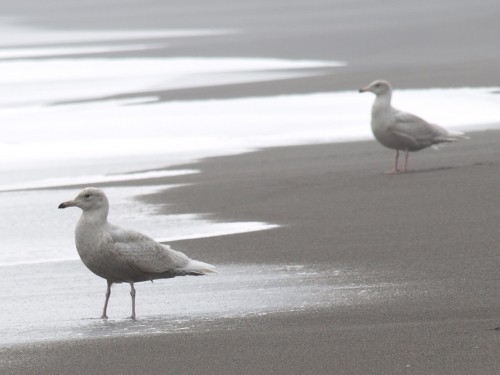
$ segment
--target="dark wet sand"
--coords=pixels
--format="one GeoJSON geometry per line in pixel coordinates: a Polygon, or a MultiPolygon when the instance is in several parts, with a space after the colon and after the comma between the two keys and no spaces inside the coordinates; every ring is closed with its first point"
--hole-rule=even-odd
{"type": "MultiPolygon", "coordinates": [[[[150,202],[169,203],[168,212],[207,213],[220,220],[254,220],[282,224],[281,228],[269,231],[178,242],[174,246],[211,263],[259,263],[310,264],[362,270],[371,283],[399,285],[390,301],[351,306],[219,321],[198,331],[153,336],[74,341],[23,346],[0,350],[0,372],[8,374],[105,373],[136,374],[180,373],[187,374],[494,374],[500,372],[500,332],[492,330],[500,324],[500,294],[498,230],[498,184],[500,172],[500,131],[474,133],[472,139],[439,151],[427,150],[411,155],[409,174],[388,176],[381,173],[392,164],[393,153],[372,142],[276,148],[243,155],[205,160],[195,166],[203,173],[165,180],[193,185],[167,191],[160,195],[142,198],[150,202]]],[[[77,10],[62,3],[40,8],[23,2],[9,3],[8,13],[31,15],[30,23],[57,28],[87,28],[234,27],[249,31],[240,35],[194,40],[151,53],[164,56],[247,56],[345,60],[349,65],[322,77],[162,93],[165,99],[196,99],[352,89],[384,76],[399,87],[499,86],[498,18],[500,8],[496,2],[485,0],[475,2],[440,1],[422,5],[381,1],[375,9],[366,0],[355,6],[343,1],[293,2],[239,2],[217,1],[208,7],[198,2],[151,2],[109,7],[110,15],[82,3],[77,10]]]]}
{"type": "Polygon", "coordinates": [[[280,229],[253,233],[176,242],[175,247],[213,263],[255,263],[316,264],[326,267],[362,270],[370,284],[394,284],[394,296],[383,302],[367,300],[365,304],[339,306],[331,309],[313,309],[309,312],[276,313],[265,316],[218,320],[191,332],[153,336],[74,341],[14,348],[1,352],[1,366],[9,373],[59,373],[78,368],[84,373],[295,374],[386,374],[399,373],[422,374],[492,374],[500,370],[500,333],[494,330],[500,323],[498,232],[499,212],[497,206],[500,169],[500,130],[472,133],[472,139],[446,148],[441,151],[427,150],[411,155],[411,173],[400,175],[383,175],[383,169],[391,165],[393,153],[372,142],[275,148],[238,156],[211,158],[195,165],[202,173],[167,180],[194,184],[144,198],[150,202],[169,202],[168,212],[206,212],[224,220],[262,220],[283,225],[280,229]]]}

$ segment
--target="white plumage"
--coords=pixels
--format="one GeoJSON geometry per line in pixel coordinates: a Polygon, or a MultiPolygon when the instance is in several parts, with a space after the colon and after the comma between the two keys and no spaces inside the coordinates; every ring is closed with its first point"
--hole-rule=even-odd
{"type": "Polygon", "coordinates": [[[392,91],[392,87],[388,81],[378,80],[373,82],[369,85],[359,90],[359,92],[364,92],[369,91],[374,93],[376,97],[372,107],[371,120],[371,128],[376,139],[383,145],[389,148],[396,150],[396,156],[394,168],[389,173],[399,173],[398,164],[399,151],[405,151],[405,162],[403,172],[407,171],[408,158],[410,151],[417,151],[438,144],[448,142],[455,142],[461,139],[469,139],[462,133],[449,131],[437,125],[429,123],[415,115],[398,110],[391,105],[392,91]]]}
{"type": "Polygon", "coordinates": [[[131,284],[132,308],[132,318],[135,319],[135,290],[133,284],[137,282],[188,275],[204,275],[208,273],[215,273],[215,267],[209,264],[193,260],[181,252],[173,250],[169,246],[158,243],[151,238],[137,231],[120,227],[107,222],[109,207],[108,199],[102,190],[95,188],[84,188],[75,199],[60,204],[58,208],[63,208],[76,206],[82,209],[82,214],[77,224],[75,232],[75,240],[78,253],[84,264],[95,274],[107,280],[108,286],[102,318],[107,318],[106,312],[112,283],[125,283],[131,284]]]}

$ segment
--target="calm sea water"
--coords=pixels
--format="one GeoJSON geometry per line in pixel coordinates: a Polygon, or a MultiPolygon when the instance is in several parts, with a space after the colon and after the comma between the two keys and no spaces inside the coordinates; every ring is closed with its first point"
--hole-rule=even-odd
{"type": "MultiPolygon", "coordinates": [[[[0,68],[4,73],[0,78],[0,191],[0,237],[3,245],[0,251],[0,265],[25,264],[75,259],[76,254],[73,243],[73,229],[79,214],[78,210],[57,211],[58,203],[76,196],[77,190],[64,187],[78,184],[89,185],[100,182],[117,182],[133,179],[137,180],[199,172],[190,170],[129,173],[174,165],[206,156],[243,151],[253,145],[236,132],[225,134],[228,125],[212,126],[213,120],[206,119],[197,107],[204,103],[194,103],[186,116],[181,115],[187,108],[179,108],[179,102],[166,105],[139,104],[152,99],[85,102],[89,99],[131,92],[264,80],[277,76],[295,76],[308,73],[289,73],[291,69],[341,65],[335,62],[223,58],[198,59],[188,58],[162,59],[106,59],[100,58],[70,59],[57,57],[66,54],[81,55],[99,52],[155,48],[156,44],[137,45],[136,38],[159,38],[164,41],[171,37],[222,34],[233,31],[211,30],[136,32],[129,31],[117,32],[55,33],[41,30],[33,31],[16,28],[16,34],[27,47],[4,46],[0,50],[0,68]],[[35,47],[30,44],[49,43],[87,42],[80,46],[35,47]],[[62,187],[56,191],[44,188],[62,187]]],[[[199,215],[154,215],[158,208],[139,204],[135,197],[164,189],[169,186],[120,187],[105,189],[111,201],[111,221],[140,230],[160,240],[173,240],[268,229],[276,226],[265,223],[214,223],[199,215]]]]}
{"type": "MultiPolygon", "coordinates": [[[[74,228],[81,212],[78,208],[62,210],[57,209],[58,204],[75,197],[79,189],[56,189],[54,190],[39,190],[4,192],[0,193],[2,204],[2,224],[0,228],[0,237],[3,245],[0,254],[0,267],[4,266],[66,260],[78,259],[74,243],[74,228]]],[[[109,220],[122,226],[133,228],[147,234],[160,241],[169,241],[259,230],[271,229],[277,225],[255,222],[231,223],[213,222],[195,214],[157,215],[158,206],[146,205],[133,198],[140,195],[153,193],[170,187],[168,186],[154,186],[128,187],[112,187],[105,189],[111,203],[109,220]]]]}

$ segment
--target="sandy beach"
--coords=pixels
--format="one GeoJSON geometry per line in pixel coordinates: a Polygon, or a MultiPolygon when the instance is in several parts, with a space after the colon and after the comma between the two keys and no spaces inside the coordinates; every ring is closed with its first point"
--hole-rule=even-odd
{"type": "Polygon", "coordinates": [[[280,374],[301,373],[389,373],[490,374],[500,367],[497,354],[500,337],[494,329],[499,325],[498,268],[496,225],[498,213],[494,204],[498,170],[500,131],[487,131],[472,134],[472,139],[439,151],[428,150],[413,155],[410,174],[390,176],[381,173],[391,161],[392,153],[371,142],[275,148],[238,156],[207,159],[196,165],[203,171],[198,175],[178,177],[179,181],[191,185],[142,198],[151,201],[173,202],[168,211],[189,212],[193,210],[215,214],[222,219],[258,219],[278,223],[283,227],[267,231],[172,243],[175,248],[200,255],[216,264],[246,263],[255,264],[314,264],[318,267],[360,271],[358,277],[346,276],[354,284],[372,285],[361,303],[340,305],[336,307],[203,322],[192,332],[40,344],[2,350],[2,367],[6,373],[52,373],[85,367],[84,373],[153,373],[164,372],[239,374],[274,373],[280,374]]]}
{"type": "MultiPolygon", "coordinates": [[[[193,321],[186,332],[163,319],[145,322],[148,326],[171,327],[159,333],[107,336],[29,343],[0,347],[0,373],[5,374],[171,374],[492,374],[500,372],[500,321],[498,221],[498,177],[500,173],[500,129],[469,133],[471,139],[436,150],[428,149],[411,155],[408,174],[384,175],[393,162],[393,152],[372,141],[269,148],[239,155],[209,158],[174,168],[197,169],[200,173],[139,182],[180,186],[136,199],[162,208],[160,214],[200,213],[218,221],[255,221],[276,224],[277,228],[257,232],[171,242],[172,247],[231,271],[231,265],[251,265],[255,270],[277,264],[324,274],[322,289],[333,304],[311,304],[287,310],[193,321]]],[[[367,0],[355,6],[342,1],[286,2],[217,2],[212,7],[192,1],[144,4],[132,1],[125,9],[114,9],[115,21],[111,25],[95,6],[76,8],[60,3],[58,15],[26,4],[10,5],[10,13],[27,15],[35,25],[69,29],[79,14],[87,28],[239,27],[246,33],[219,37],[206,44],[203,37],[189,45],[175,45],[150,53],[164,56],[189,55],[234,55],[343,60],[349,63],[347,67],[315,77],[155,92],[163,100],[186,100],[354,90],[376,78],[389,78],[397,88],[464,87],[499,86],[500,50],[492,48],[498,36],[500,7],[493,1],[484,0],[473,4],[439,1],[432,5],[397,5],[385,0],[376,8],[367,0]]],[[[100,306],[97,298],[93,307],[84,306],[86,313],[100,306]]],[[[138,181],[124,181],[120,185],[138,185],[138,181]]],[[[294,295],[297,302],[309,296],[294,295]]],[[[118,322],[120,330],[130,322],[118,322]]]]}

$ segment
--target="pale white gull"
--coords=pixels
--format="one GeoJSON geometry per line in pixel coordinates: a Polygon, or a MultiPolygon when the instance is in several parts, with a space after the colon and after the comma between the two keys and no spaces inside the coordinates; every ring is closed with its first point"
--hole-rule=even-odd
{"type": "Polygon", "coordinates": [[[365,92],[369,91],[377,95],[372,107],[371,120],[371,125],[372,131],[376,139],[383,145],[389,148],[396,150],[396,154],[394,168],[387,173],[399,173],[398,165],[399,151],[405,151],[405,159],[403,172],[407,171],[409,152],[416,151],[435,145],[448,142],[455,142],[461,139],[469,139],[463,133],[449,131],[437,125],[429,123],[415,115],[398,110],[391,106],[392,88],[389,82],[382,80],[376,80],[369,85],[359,90],[359,92],[365,92]]]}
{"type": "Polygon", "coordinates": [[[197,276],[216,272],[213,265],[193,260],[181,252],[173,250],[169,246],[158,243],[151,238],[134,230],[123,228],[112,224],[107,221],[109,206],[108,199],[103,191],[96,188],[89,187],[82,190],[75,199],[60,204],[58,208],[77,207],[81,208],[83,212],[76,226],[75,235],[76,248],[83,263],[95,274],[107,280],[107,289],[102,318],[107,318],[107,307],[113,283],[129,283],[131,287],[132,309],[131,319],[135,319],[135,292],[134,283],[138,282],[189,275],[197,276]]]}

